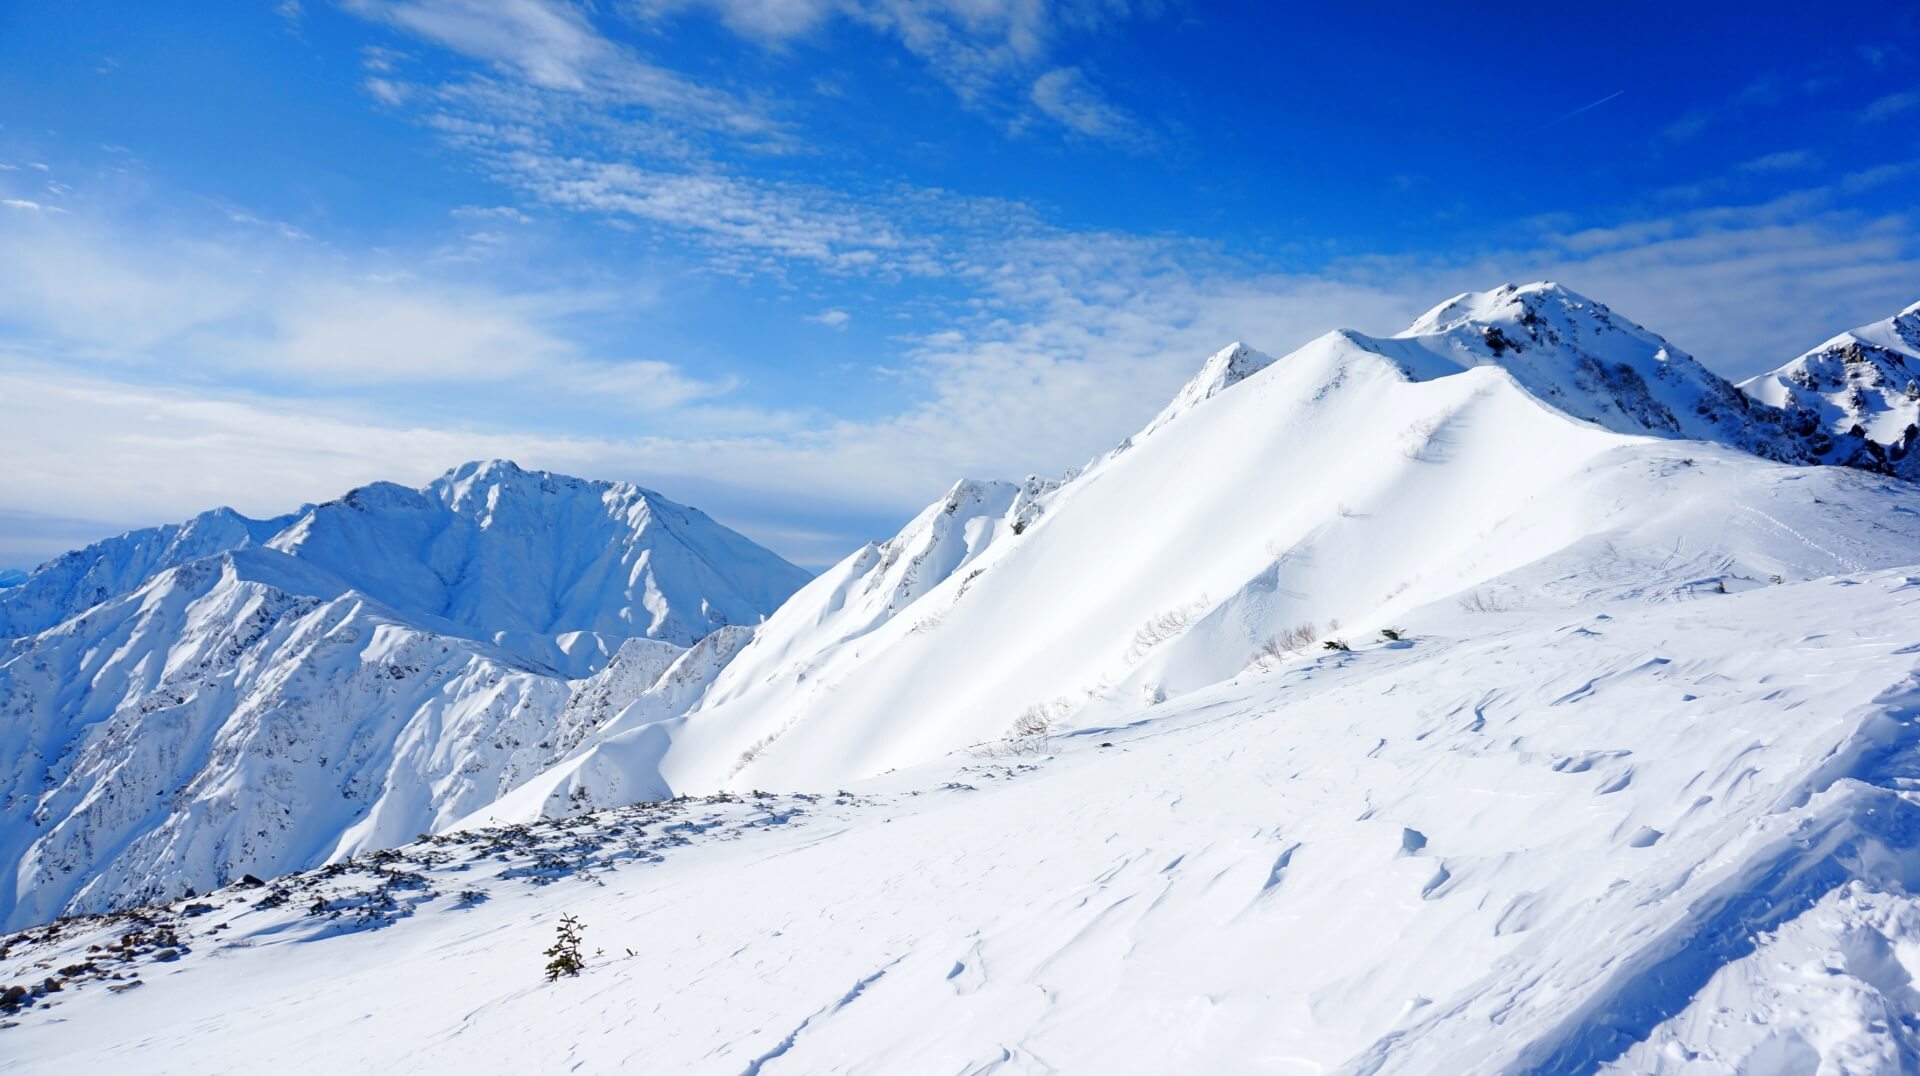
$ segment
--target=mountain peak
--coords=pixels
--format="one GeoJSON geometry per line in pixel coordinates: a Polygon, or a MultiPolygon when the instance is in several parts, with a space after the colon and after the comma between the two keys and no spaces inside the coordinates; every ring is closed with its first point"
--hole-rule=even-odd
{"type": "Polygon", "coordinates": [[[1204,362],[1196,375],[1184,385],[1174,398],[1134,439],[1148,435],[1208,400],[1265,369],[1273,363],[1273,358],[1236,340],[1217,351],[1204,362]]]}
{"type": "MultiPolygon", "coordinates": [[[[1608,307],[1554,281],[1538,281],[1522,285],[1504,284],[1490,291],[1461,293],[1425,313],[1395,338],[1408,338],[1454,334],[1479,336],[1499,357],[1508,347],[1501,340],[1516,343],[1515,328],[1521,330],[1520,335],[1538,342],[1544,337],[1557,344],[1562,337],[1591,339],[1619,332],[1638,342],[1665,347],[1667,342],[1633,323],[1617,317],[1608,307]]],[[[1524,344],[1517,344],[1514,350],[1524,350],[1524,344]]]]}
{"type": "Polygon", "coordinates": [[[1827,433],[1840,437],[1856,429],[1875,442],[1905,450],[1909,446],[1908,431],[1920,423],[1920,302],[1891,317],[1843,332],[1776,369],[1743,382],[1740,387],[1752,397],[1771,406],[1812,414],[1827,433]]]}
{"type": "Polygon", "coordinates": [[[530,473],[512,460],[504,458],[489,458],[468,461],[450,469],[442,476],[442,480],[456,482],[488,478],[510,479],[525,476],[530,473]]]}

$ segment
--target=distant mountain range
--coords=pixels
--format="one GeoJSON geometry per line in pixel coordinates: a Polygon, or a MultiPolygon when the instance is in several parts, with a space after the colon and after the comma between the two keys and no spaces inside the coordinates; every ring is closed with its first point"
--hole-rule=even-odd
{"type": "Polygon", "coordinates": [[[1279,640],[1370,627],[1544,559],[1580,563],[1597,548],[1669,548],[1707,572],[1790,578],[1906,561],[1913,524],[1860,494],[1864,475],[1914,477],[1917,308],[1845,335],[1738,389],[1656,335],[1571,290],[1544,283],[1455,296],[1391,338],[1335,331],[1278,360],[1239,344],[1221,350],[1143,431],[1064,480],[962,481],[889,540],[864,547],[816,579],[701,514],[639,487],[524,471],[505,461],[468,464],[419,489],[379,483],[269,521],[221,509],[70,552],[0,593],[0,923],[17,926],[310,866],[473,820],[521,820],[729,786],[827,787],[966,747],[1115,715],[1220,681],[1284,652],[1279,640]],[[1787,524],[1769,507],[1787,476],[1875,522],[1824,515],[1787,524]]]}

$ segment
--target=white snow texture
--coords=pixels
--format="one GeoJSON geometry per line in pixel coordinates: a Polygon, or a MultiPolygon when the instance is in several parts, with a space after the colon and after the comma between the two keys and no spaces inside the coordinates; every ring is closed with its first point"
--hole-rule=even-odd
{"type": "Polygon", "coordinates": [[[1456,296],[1390,339],[1334,331],[1277,360],[1237,343],[1219,352],[1146,429],[1062,480],[961,481],[897,533],[811,578],[696,512],[635,488],[473,463],[418,491],[381,484],[271,522],[219,511],[68,554],[0,592],[0,917],[0,981],[28,988],[0,1021],[0,1050],[17,1071],[356,1071],[1573,1073],[1894,1073],[1920,1071],[1920,492],[1915,484],[1920,308],[1848,333],[1737,389],[1647,329],[1563,287],[1543,283],[1456,296]],[[548,983],[539,970],[563,912],[587,924],[585,969],[548,983]]]}

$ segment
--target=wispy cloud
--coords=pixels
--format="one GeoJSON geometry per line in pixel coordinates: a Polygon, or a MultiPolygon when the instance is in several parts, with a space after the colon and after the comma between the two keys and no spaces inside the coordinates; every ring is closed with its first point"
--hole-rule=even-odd
{"type": "Polygon", "coordinates": [[[579,403],[650,413],[720,396],[734,388],[731,379],[694,379],[667,362],[591,354],[569,339],[564,325],[582,308],[611,300],[577,292],[505,292],[477,283],[424,279],[412,268],[395,273],[377,259],[347,257],[314,248],[245,213],[226,214],[245,230],[223,234],[202,221],[191,234],[169,233],[149,220],[134,230],[97,216],[34,217],[31,222],[0,223],[0,322],[12,339],[34,341],[42,359],[120,371],[123,376],[152,376],[162,369],[188,379],[214,375],[320,394],[387,385],[434,384],[468,390],[477,385],[511,386],[522,399],[543,399],[551,406],[576,393],[579,403]]]}
{"type": "MultiPolygon", "coordinates": [[[[528,464],[642,481],[696,502],[760,535],[811,533],[808,548],[781,547],[816,564],[925,503],[956,477],[1052,473],[1101,451],[1146,420],[1214,348],[1238,338],[1280,354],[1337,325],[1390,333],[1443,296],[1504,281],[1554,277],[1601,299],[1735,376],[1776,364],[1837,330],[1907,306],[1920,263],[1905,228],[1795,198],[1554,231],[1455,259],[1359,258],[1308,272],[1277,272],[1195,240],[1034,228],[956,258],[950,270],[972,299],[905,335],[899,356],[915,401],[891,414],[860,420],[739,412],[703,431],[670,436],[565,436],[496,432],[474,422],[344,410],[309,397],[142,382],[125,363],[55,366],[0,354],[0,402],[29,421],[0,424],[0,449],[15,465],[0,472],[0,503],[47,514],[136,521],[170,518],[224,499],[266,512],[378,477],[416,481],[472,455],[511,455],[528,464]],[[874,519],[873,531],[849,530],[849,519],[874,519]]],[[[58,242],[0,250],[11,273],[62,250],[43,281],[0,280],[0,295],[16,296],[8,316],[40,316],[33,338],[79,350],[146,348],[149,355],[187,339],[194,354],[277,363],[306,375],[439,386],[477,377],[507,389],[598,393],[611,377],[622,397],[709,407],[731,383],[694,380],[670,365],[598,363],[547,316],[538,295],[458,293],[428,282],[402,282],[392,291],[349,275],[336,294],[304,283],[277,301],[278,281],[237,289],[219,256],[82,244],[62,232],[58,242]]]]}
{"type": "Polygon", "coordinates": [[[1079,67],[1060,67],[1047,72],[1034,81],[1031,88],[1031,99],[1042,113],[1066,127],[1086,137],[1144,148],[1152,141],[1143,125],[1108,100],[1079,67]]]}
{"type": "MultiPolygon", "coordinates": [[[[638,106],[683,128],[772,143],[787,138],[784,126],[761,104],[696,81],[650,62],[601,33],[578,8],[558,0],[344,0],[349,11],[481,63],[536,90],[565,94],[609,106],[638,106]]],[[[391,69],[393,56],[380,57],[391,69]]]]}
{"type": "Polygon", "coordinates": [[[1885,121],[1901,115],[1920,106],[1920,88],[1881,96],[1869,104],[1860,113],[1861,122],[1875,123],[1885,121]]]}
{"type": "Polygon", "coordinates": [[[1771,153],[1742,162],[1736,167],[1739,171],[1751,173],[1775,173],[1799,171],[1819,168],[1823,162],[1818,155],[1806,150],[1788,150],[1771,153]]]}
{"type": "Polygon", "coordinates": [[[1091,31],[1158,6],[1118,0],[1064,0],[1047,4],[1033,0],[637,0],[633,8],[650,21],[698,11],[710,13],[734,33],[776,48],[838,22],[889,38],[921,63],[966,105],[1014,123],[1024,110],[1035,110],[1084,136],[1136,145],[1146,127],[1112,105],[1082,70],[1051,61],[1062,38],[1091,31]]]}
{"type": "Polygon", "coordinates": [[[1699,136],[1711,125],[1742,114],[1754,108],[1774,105],[1781,101],[1786,91],[1786,84],[1776,75],[1769,74],[1755,78],[1722,99],[1696,105],[1662,130],[1663,137],[1673,141],[1686,141],[1699,136]]]}

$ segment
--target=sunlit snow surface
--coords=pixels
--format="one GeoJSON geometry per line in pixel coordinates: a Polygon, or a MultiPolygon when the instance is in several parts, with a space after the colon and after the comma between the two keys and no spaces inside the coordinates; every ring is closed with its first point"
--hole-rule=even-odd
{"type": "MultiPolygon", "coordinates": [[[[380,735],[385,792],[324,850],[330,867],[108,917],[64,920],[5,941],[0,980],[42,990],[0,1021],[0,1054],[24,1071],[897,1072],[1899,1073],[1920,1065],[1920,546],[1920,487],[1887,475],[1805,463],[1815,445],[1648,332],[1563,289],[1534,285],[1452,299],[1398,338],[1332,333],[1281,359],[1228,347],[1140,434],[1062,481],[960,482],[901,531],[813,579],[759,627],[730,626],[691,648],[633,638],[591,678],[524,684],[498,643],[386,625],[378,602],[350,611],[359,638],[430,649],[469,681],[437,703],[440,679],[402,677],[404,727],[380,735]],[[545,983],[544,954],[564,913],[587,924],[583,975],[545,983]]],[[[167,834],[204,834],[210,822],[161,803],[151,877],[167,880],[167,834]]],[[[169,740],[148,733],[94,756],[103,771],[169,740]]],[[[353,691],[383,689],[383,658],[350,663],[353,691]]],[[[313,767],[301,787],[319,812],[334,771],[313,767]]],[[[176,631],[170,654],[219,642],[176,631]]],[[[240,573],[258,551],[240,547],[219,562],[240,573]]]]}
{"type": "MultiPolygon", "coordinates": [[[[191,951],[171,962],[134,961],[146,986],[118,993],[83,982],[14,1017],[0,1044],[30,1070],[232,1072],[271,1058],[279,1070],[807,1072],[1272,1071],[1734,1071],[1744,1060],[1827,1057],[1835,1072],[1897,1072],[1917,1061],[1911,974],[1920,968],[1920,815],[1903,790],[1919,772],[1920,578],[1896,570],[1571,608],[1518,586],[1505,613],[1435,606],[1406,621],[1410,639],[1306,659],[1064,736],[1031,760],[951,756],[811,803],[788,797],[685,810],[733,814],[648,861],[536,880],[498,877],[506,862],[461,856],[425,871],[437,893],[383,930],[307,911],[308,897],[257,912],[262,890],[224,890],[179,928],[191,951]],[[543,984],[541,954],[562,911],[581,917],[596,955],[580,979],[543,984]]],[[[15,940],[0,975],[24,982],[129,929],[123,922],[46,946],[15,940]]]]}

